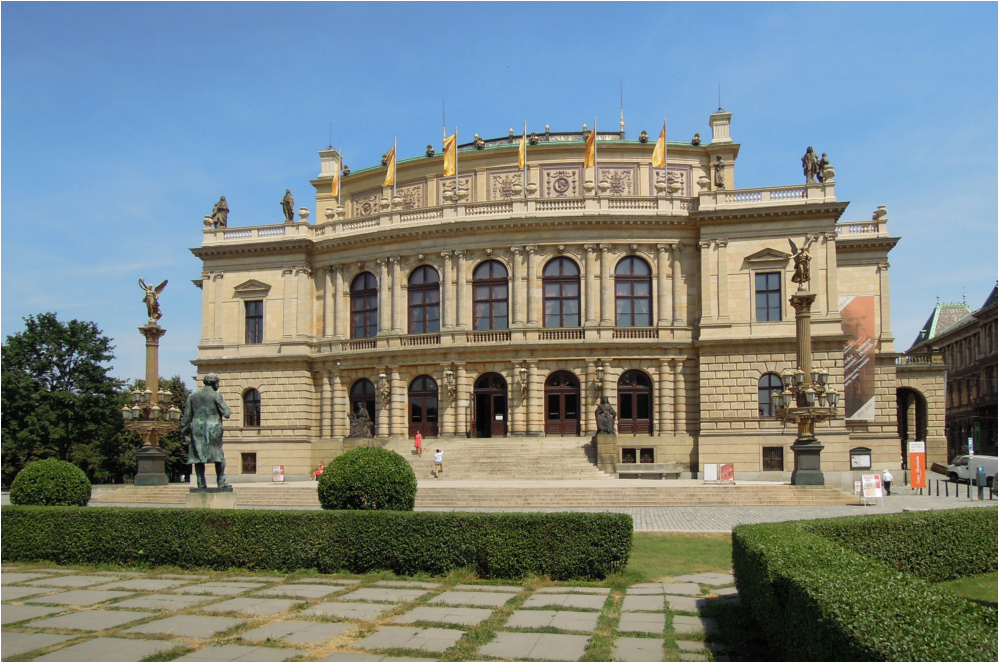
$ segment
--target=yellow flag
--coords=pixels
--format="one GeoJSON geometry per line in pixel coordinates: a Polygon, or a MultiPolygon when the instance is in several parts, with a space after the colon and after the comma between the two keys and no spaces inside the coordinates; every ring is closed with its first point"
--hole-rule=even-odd
{"type": "Polygon", "coordinates": [[[584,168],[594,166],[596,159],[596,147],[595,143],[596,139],[596,131],[595,128],[590,133],[586,140],[584,160],[584,168]]]}
{"type": "Polygon", "coordinates": [[[383,186],[389,186],[394,185],[396,172],[396,151],[394,146],[387,154],[387,171],[383,186]]]}
{"type": "Polygon", "coordinates": [[[652,159],[652,166],[658,168],[665,167],[666,163],[666,145],[665,126],[664,126],[656,143],[652,159]]]}
{"type": "Polygon", "coordinates": [[[456,171],[456,151],[457,147],[456,140],[456,133],[444,138],[444,156],[443,177],[455,176],[456,171]]]}
{"type": "Polygon", "coordinates": [[[331,194],[335,197],[339,195],[340,179],[340,174],[341,166],[338,162],[334,171],[333,178],[331,184],[331,194]]]}
{"type": "Polygon", "coordinates": [[[521,170],[525,169],[526,161],[526,132],[522,136],[519,149],[518,158],[518,165],[521,170]]]}

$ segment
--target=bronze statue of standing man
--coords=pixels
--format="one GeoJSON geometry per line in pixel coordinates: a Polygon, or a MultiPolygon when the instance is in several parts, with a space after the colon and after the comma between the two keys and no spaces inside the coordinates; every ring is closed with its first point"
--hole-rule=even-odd
{"type": "Polygon", "coordinates": [[[806,183],[815,183],[817,176],[821,175],[818,155],[814,152],[813,147],[809,146],[801,160],[804,174],[806,178],[806,183]]]}
{"type": "Polygon", "coordinates": [[[223,431],[222,418],[230,418],[231,411],[218,391],[220,381],[217,374],[211,372],[203,378],[204,385],[189,396],[186,402],[180,429],[183,440],[189,445],[189,455],[188,462],[194,464],[198,489],[206,489],[205,462],[214,462],[217,478],[218,489],[232,491],[225,478],[225,460],[222,447],[222,439],[223,431]]]}
{"type": "Polygon", "coordinates": [[[281,202],[282,207],[286,223],[292,223],[294,219],[294,199],[289,189],[286,189],[286,192],[281,202]]]}

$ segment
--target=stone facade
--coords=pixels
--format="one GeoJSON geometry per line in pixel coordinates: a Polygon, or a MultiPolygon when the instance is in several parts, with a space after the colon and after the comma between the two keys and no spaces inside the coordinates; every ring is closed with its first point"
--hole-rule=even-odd
{"type": "Polygon", "coordinates": [[[223,393],[235,412],[227,433],[227,453],[235,467],[244,454],[256,454],[256,474],[269,475],[271,465],[284,465],[287,474],[302,474],[349,447],[347,414],[357,400],[373,412],[376,439],[410,435],[417,428],[443,437],[577,435],[588,438],[596,432],[593,411],[606,396],[619,413],[619,448],[654,449],[654,462],[675,464],[684,476],[699,476],[705,463],[735,462],[736,478],[788,478],[794,437],[767,410],[760,381],[795,365],[791,237],[800,245],[811,239],[813,361],[830,372],[830,385],[843,394],[845,339],[840,307],[843,296],[873,297],[874,315],[869,331],[874,343],[874,406],[868,419],[820,423],[824,469],[831,481],[851,485],[850,448],[869,447],[875,467],[899,468],[899,441],[896,417],[896,357],[890,328],[887,255],[899,239],[889,236],[884,207],[869,222],[841,223],[847,203],[836,201],[835,182],[735,189],[736,158],[741,147],[729,135],[730,113],[711,115],[714,141],[700,145],[669,143],[666,170],[651,167],[653,143],[625,140],[623,134],[599,134],[599,182],[583,164],[583,134],[547,134],[527,149],[527,172],[516,169],[518,141],[505,138],[460,147],[458,189],[469,193],[454,201],[455,179],[441,177],[442,155],[400,161],[396,189],[381,186],[385,167],[363,169],[343,178],[339,200],[330,194],[338,154],[323,150],[316,187],[316,220],[204,230],[203,243],[192,251],[202,260],[203,321],[197,371],[220,373],[223,393]],[[259,395],[259,418],[244,413],[244,399],[251,389],[259,395]],[[721,156],[726,186],[715,188],[713,164],[721,156]],[[436,407],[436,423],[424,420],[436,407]]]}

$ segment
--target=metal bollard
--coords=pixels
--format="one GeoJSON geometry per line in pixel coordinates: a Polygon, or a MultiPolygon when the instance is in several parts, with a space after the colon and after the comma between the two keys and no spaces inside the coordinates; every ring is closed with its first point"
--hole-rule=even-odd
{"type": "Polygon", "coordinates": [[[936,480],[936,497],[939,497],[939,480],[936,480]]]}

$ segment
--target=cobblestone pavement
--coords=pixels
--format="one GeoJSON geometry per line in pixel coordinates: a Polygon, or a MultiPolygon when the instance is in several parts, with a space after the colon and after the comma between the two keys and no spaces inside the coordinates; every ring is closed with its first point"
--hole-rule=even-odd
{"type": "Polygon", "coordinates": [[[3,564],[1,576],[3,621],[0,654],[3,660],[58,661],[137,661],[151,656],[163,661],[235,661],[486,660],[617,660],[626,661],[723,660],[740,649],[738,629],[725,619],[739,609],[730,573],[704,573],[675,579],[683,583],[646,583],[623,587],[570,586],[537,579],[500,586],[454,576],[433,582],[410,583],[384,582],[387,573],[356,577],[315,575],[177,574],[154,569],[143,571],[96,571],[42,564],[3,564]],[[309,595],[297,591],[305,585],[330,590],[324,595],[309,595]],[[66,600],[87,591],[97,602],[66,600]],[[221,584],[239,592],[218,594],[221,584]],[[293,599],[268,598],[276,594],[297,597],[293,599]]]}

